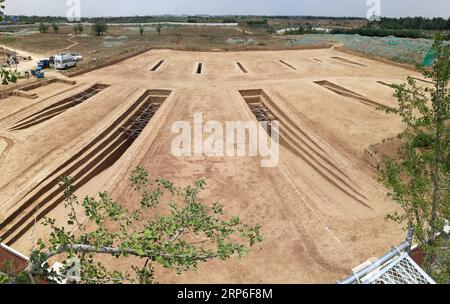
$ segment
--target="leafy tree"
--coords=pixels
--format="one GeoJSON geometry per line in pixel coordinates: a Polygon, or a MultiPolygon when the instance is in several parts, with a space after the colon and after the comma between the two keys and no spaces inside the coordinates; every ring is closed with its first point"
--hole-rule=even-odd
{"type": "Polygon", "coordinates": [[[49,25],[42,23],[40,23],[39,28],[39,32],[42,33],[47,33],[49,28],[49,25]]]}
{"type": "Polygon", "coordinates": [[[74,25],[74,30],[75,34],[81,34],[83,31],[83,27],[81,23],[76,23],[75,27],[74,25]]]}
{"type": "Polygon", "coordinates": [[[38,239],[38,248],[32,252],[29,265],[25,271],[31,279],[44,278],[52,280],[70,277],[73,270],[74,261],[79,261],[79,277],[76,283],[122,283],[127,282],[156,283],[154,268],[157,265],[174,270],[178,273],[195,269],[199,263],[214,259],[225,260],[237,255],[240,257],[256,244],[260,245],[263,240],[259,225],[251,226],[244,224],[235,216],[228,220],[223,216],[223,206],[217,202],[207,206],[199,202],[199,195],[207,183],[203,180],[196,181],[194,185],[179,187],[164,179],[158,179],[152,183],[145,169],[140,166],[133,170],[130,180],[133,189],[140,196],[140,207],[132,211],[115,201],[105,192],[100,193],[98,198],[86,197],[81,204],[84,209],[87,222],[82,222],[75,212],[75,206],[80,204],[74,193],[71,177],[62,178],[65,198],[65,206],[69,211],[66,227],[58,226],[54,219],[47,218],[44,224],[51,228],[50,239],[46,242],[38,239]],[[131,272],[110,269],[101,263],[104,255],[119,259],[138,258],[142,263],[135,262],[131,272]],[[66,259],[61,276],[49,270],[48,258],[60,257],[66,259]],[[76,235],[69,233],[75,228],[79,229],[76,235]]]}
{"type": "Polygon", "coordinates": [[[425,33],[419,30],[407,29],[393,29],[379,28],[363,27],[361,28],[350,29],[336,28],[331,31],[332,34],[349,34],[353,35],[357,34],[362,36],[377,37],[383,37],[392,36],[406,38],[404,37],[411,38],[429,38],[425,33]]]}
{"type": "Polygon", "coordinates": [[[412,17],[392,18],[385,18],[381,18],[380,27],[388,29],[405,29],[428,30],[450,30],[450,19],[447,20],[439,17],[435,18],[412,17]]]}
{"type": "MultiPolygon", "coordinates": [[[[3,85],[6,85],[10,83],[11,82],[16,82],[17,80],[17,76],[13,72],[2,67],[0,69],[0,78],[2,82],[3,85]]],[[[5,7],[3,3],[4,3],[4,0],[0,0],[0,21],[4,20],[3,19],[3,10],[5,7]]],[[[0,274],[0,283],[2,279],[1,276],[1,272],[0,274]]]]}
{"type": "Polygon", "coordinates": [[[437,234],[442,232],[450,216],[450,89],[448,84],[450,77],[450,46],[444,44],[441,37],[437,34],[433,47],[436,52],[436,57],[431,68],[419,67],[423,75],[433,83],[432,87],[421,87],[409,76],[407,84],[392,85],[399,103],[398,108],[387,111],[399,115],[406,127],[405,131],[399,135],[405,143],[402,149],[402,159],[398,160],[386,158],[382,178],[389,191],[389,195],[401,207],[401,211],[390,215],[390,219],[414,228],[416,239],[421,247],[426,251],[426,270],[437,278],[447,277],[447,282],[450,282],[450,263],[448,238],[445,237],[445,233],[438,238],[437,234]]]}
{"type": "Polygon", "coordinates": [[[107,32],[108,28],[107,24],[103,21],[98,21],[93,24],[92,30],[97,36],[101,36],[105,33],[107,32]]]}
{"type": "Polygon", "coordinates": [[[17,80],[19,75],[16,73],[10,70],[4,68],[0,68],[0,78],[2,82],[3,85],[7,85],[10,83],[15,83],[17,80]]]}
{"type": "Polygon", "coordinates": [[[56,33],[57,34],[59,30],[59,25],[58,24],[54,22],[52,25],[52,26],[54,33],[56,33]]]}
{"type": "Polygon", "coordinates": [[[158,23],[157,26],[156,31],[157,29],[158,35],[161,35],[161,31],[162,27],[160,23],[158,23]]]}
{"type": "Polygon", "coordinates": [[[145,29],[143,24],[139,24],[139,32],[142,37],[144,33],[144,31],[145,29]]]}

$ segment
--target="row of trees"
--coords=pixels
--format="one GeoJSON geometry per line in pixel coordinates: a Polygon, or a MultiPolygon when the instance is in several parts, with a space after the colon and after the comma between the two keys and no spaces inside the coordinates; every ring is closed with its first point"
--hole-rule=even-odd
{"type": "MultiPolygon", "coordinates": [[[[49,25],[44,23],[40,23],[38,29],[40,33],[47,33],[50,27],[49,25]]],[[[52,26],[53,31],[57,34],[59,31],[59,25],[57,23],[53,23],[52,26]]]]}
{"type": "MultiPolygon", "coordinates": [[[[1,67],[0,68],[0,78],[2,85],[7,85],[12,82],[13,83],[15,83],[17,80],[19,76],[19,74],[9,69],[8,69],[1,67]]],[[[3,19],[2,10],[5,8],[4,3],[5,0],[0,0],[0,21],[4,20],[3,19]]]]}
{"type": "Polygon", "coordinates": [[[361,27],[363,28],[347,29],[334,29],[330,32],[333,34],[358,34],[362,36],[379,37],[383,37],[392,36],[404,38],[431,38],[422,31],[418,30],[402,29],[389,29],[381,28],[361,27]]]}
{"type": "Polygon", "coordinates": [[[324,31],[318,30],[313,29],[311,26],[302,27],[304,26],[300,26],[294,29],[288,30],[285,31],[285,35],[295,35],[312,34],[324,34],[328,32],[324,31]]]}
{"type": "Polygon", "coordinates": [[[432,19],[421,17],[403,17],[401,18],[382,18],[378,25],[382,28],[387,29],[405,29],[428,30],[450,30],[450,19],[438,18],[430,18],[432,19]]]}
{"type": "MultiPolygon", "coordinates": [[[[108,23],[134,23],[138,24],[143,23],[170,22],[178,22],[201,23],[236,23],[242,20],[248,19],[247,17],[235,16],[194,16],[131,16],[127,17],[104,17],[92,18],[82,17],[80,21],[85,22],[94,23],[100,21],[104,21],[108,23]]],[[[67,22],[67,17],[43,16],[22,16],[15,16],[18,23],[25,24],[54,23],[52,22],[63,23],[67,22]]],[[[5,21],[13,22],[12,16],[5,16],[5,21]]]]}
{"type": "MultiPolygon", "coordinates": [[[[108,26],[106,22],[100,21],[95,23],[92,26],[92,32],[96,35],[101,36],[105,34],[108,30],[108,26]]],[[[75,34],[80,34],[82,33],[84,29],[82,24],[80,23],[76,23],[73,28],[75,34]]],[[[44,23],[40,23],[39,28],[39,32],[42,33],[47,33],[49,29],[49,25],[44,23]]],[[[52,26],[54,33],[58,33],[59,31],[59,25],[53,22],[52,26]]],[[[145,33],[144,32],[145,28],[143,24],[139,24],[139,32],[141,36],[145,33]]],[[[159,36],[161,33],[162,25],[157,23],[156,30],[159,36]]]]}

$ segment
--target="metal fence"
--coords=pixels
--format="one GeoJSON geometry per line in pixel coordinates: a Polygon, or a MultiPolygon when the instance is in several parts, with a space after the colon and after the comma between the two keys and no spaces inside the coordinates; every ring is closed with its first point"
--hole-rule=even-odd
{"type": "Polygon", "coordinates": [[[413,230],[409,229],[406,241],[393,249],[377,260],[364,267],[344,280],[337,282],[340,284],[435,284],[432,278],[425,273],[412,259],[409,255],[411,248],[413,237],[413,230]]]}

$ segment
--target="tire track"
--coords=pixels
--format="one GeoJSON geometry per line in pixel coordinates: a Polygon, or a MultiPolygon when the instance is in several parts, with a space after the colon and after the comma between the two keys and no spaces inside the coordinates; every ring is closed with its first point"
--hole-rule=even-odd
{"type": "Polygon", "coordinates": [[[14,144],[13,140],[10,139],[6,137],[0,136],[0,142],[3,141],[5,142],[6,146],[6,147],[1,150],[0,153],[0,168],[6,156],[9,151],[13,146],[14,144]]]}

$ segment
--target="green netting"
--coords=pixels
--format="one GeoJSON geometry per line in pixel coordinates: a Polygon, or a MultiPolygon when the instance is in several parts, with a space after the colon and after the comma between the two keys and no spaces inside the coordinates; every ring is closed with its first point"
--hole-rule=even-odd
{"type": "Polygon", "coordinates": [[[330,34],[310,34],[302,35],[298,40],[289,40],[287,43],[288,46],[303,45],[312,45],[332,43],[333,44],[341,44],[346,48],[360,52],[385,58],[394,61],[411,64],[425,63],[430,64],[433,58],[429,53],[433,43],[432,39],[419,39],[388,37],[371,37],[356,35],[330,34]]]}
{"type": "Polygon", "coordinates": [[[428,67],[432,65],[434,61],[436,55],[436,51],[434,49],[430,49],[428,53],[426,55],[422,63],[423,66],[427,66],[428,67]]]}

